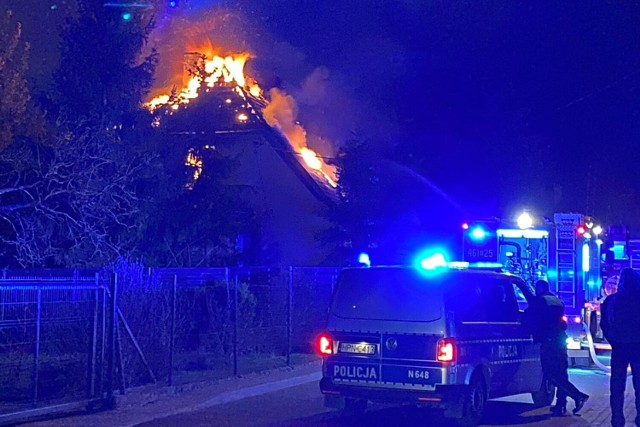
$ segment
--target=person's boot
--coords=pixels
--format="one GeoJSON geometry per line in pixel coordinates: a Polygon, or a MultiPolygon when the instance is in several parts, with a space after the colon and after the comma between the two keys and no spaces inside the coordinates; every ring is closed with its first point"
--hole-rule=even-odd
{"type": "Polygon", "coordinates": [[[588,401],[589,397],[589,395],[585,394],[583,394],[583,396],[576,400],[575,403],[575,408],[573,409],[573,413],[574,415],[578,413],[583,407],[586,402],[588,401]]]}
{"type": "Polygon", "coordinates": [[[561,405],[555,405],[557,406],[552,406],[550,409],[551,414],[552,412],[552,416],[563,416],[565,415],[567,411],[565,406],[561,405]]]}

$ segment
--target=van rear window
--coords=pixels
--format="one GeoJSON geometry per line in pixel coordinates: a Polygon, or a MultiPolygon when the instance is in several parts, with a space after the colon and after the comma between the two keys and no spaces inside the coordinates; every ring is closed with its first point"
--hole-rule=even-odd
{"type": "Polygon", "coordinates": [[[453,279],[449,275],[429,277],[422,276],[412,269],[392,268],[365,268],[361,269],[349,269],[342,271],[338,279],[331,306],[331,313],[339,317],[357,319],[413,321],[427,322],[439,319],[442,315],[442,287],[444,283],[453,279]]]}

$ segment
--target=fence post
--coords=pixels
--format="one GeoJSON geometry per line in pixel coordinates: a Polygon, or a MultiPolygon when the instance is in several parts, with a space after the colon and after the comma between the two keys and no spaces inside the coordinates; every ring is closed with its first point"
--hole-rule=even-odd
{"type": "Polygon", "coordinates": [[[114,408],[114,369],[115,341],[116,335],[115,330],[117,323],[117,306],[118,278],[117,273],[112,273],[110,282],[111,288],[111,297],[108,310],[109,322],[107,345],[107,372],[106,381],[107,385],[106,396],[106,406],[110,408],[114,408]]]}
{"type": "Polygon", "coordinates": [[[293,329],[292,321],[293,313],[293,289],[294,269],[292,265],[289,268],[288,292],[287,309],[287,345],[286,362],[287,366],[291,366],[292,339],[293,329]]]}
{"type": "Polygon", "coordinates": [[[104,398],[105,367],[106,347],[107,332],[106,321],[107,313],[106,315],[107,306],[106,308],[107,300],[107,288],[102,282],[99,289],[100,299],[100,315],[99,338],[100,342],[99,347],[99,357],[97,361],[97,367],[96,371],[97,375],[97,393],[101,399],[104,398]]]}
{"type": "Polygon", "coordinates": [[[173,367],[174,351],[175,331],[176,309],[177,284],[178,278],[177,274],[174,274],[170,299],[171,307],[170,333],[169,352],[169,364],[168,385],[171,386],[173,385],[173,367]]]}
{"type": "Polygon", "coordinates": [[[234,278],[234,298],[233,321],[233,375],[236,376],[238,375],[238,298],[239,272],[236,268],[234,278]]]}
{"type": "Polygon", "coordinates": [[[38,395],[39,371],[40,342],[41,340],[41,321],[42,299],[42,289],[38,286],[37,293],[36,316],[35,345],[34,352],[33,376],[33,404],[37,405],[38,395]]]}
{"type": "Polygon", "coordinates": [[[96,272],[95,279],[95,296],[94,313],[92,321],[92,336],[89,361],[89,384],[88,397],[91,398],[95,397],[96,387],[96,378],[97,356],[98,323],[99,299],[99,293],[100,289],[99,284],[99,276],[96,272]]]}

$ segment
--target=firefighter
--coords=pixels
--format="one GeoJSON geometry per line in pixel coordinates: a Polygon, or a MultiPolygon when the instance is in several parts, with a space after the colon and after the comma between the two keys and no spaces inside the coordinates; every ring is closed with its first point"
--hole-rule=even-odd
{"type": "MultiPolygon", "coordinates": [[[[631,366],[635,396],[636,411],[640,411],[640,316],[637,311],[640,306],[640,277],[637,272],[630,268],[626,268],[621,271],[617,292],[607,297],[602,304],[601,311],[601,327],[604,336],[612,347],[611,359],[610,402],[612,414],[611,423],[613,427],[624,426],[625,422],[623,408],[628,366],[631,366]]],[[[640,412],[636,412],[635,425],[640,427],[640,412]]]]}
{"type": "Polygon", "coordinates": [[[559,298],[549,291],[549,283],[541,279],[535,283],[536,297],[527,309],[526,318],[535,341],[541,344],[540,350],[543,375],[557,388],[556,405],[551,407],[552,414],[558,416],[566,415],[567,396],[572,398],[576,404],[572,413],[577,414],[582,408],[590,396],[581,392],[568,379],[568,365],[566,323],[563,319],[564,311],[564,305],[559,298]]]}

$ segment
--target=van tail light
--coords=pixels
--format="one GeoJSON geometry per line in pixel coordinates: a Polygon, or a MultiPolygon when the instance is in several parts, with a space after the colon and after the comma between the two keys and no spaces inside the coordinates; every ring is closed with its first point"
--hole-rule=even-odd
{"type": "Polygon", "coordinates": [[[320,355],[329,355],[333,354],[333,342],[331,336],[325,333],[319,336],[317,340],[318,347],[318,351],[320,355]]]}
{"type": "Polygon", "coordinates": [[[452,362],[456,361],[457,355],[457,351],[454,339],[452,338],[445,338],[439,340],[437,344],[437,355],[436,360],[442,362],[452,362]]]}

